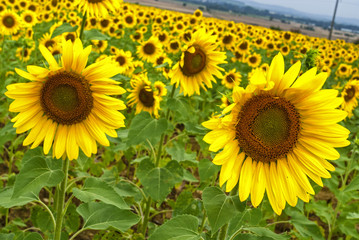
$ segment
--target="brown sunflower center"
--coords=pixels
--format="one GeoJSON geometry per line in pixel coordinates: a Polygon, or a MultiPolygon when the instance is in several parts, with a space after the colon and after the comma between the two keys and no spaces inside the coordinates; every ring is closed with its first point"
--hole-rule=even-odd
{"type": "Polygon", "coordinates": [[[173,42],[170,44],[170,48],[173,50],[177,50],[179,47],[179,46],[178,42],[173,42]]]}
{"type": "Polygon", "coordinates": [[[248,43],[246,42],[244,42],[240,44],[239,47],[241,50],[247,50],[248,48],[248,43]]]}
{"type": "Polygon", "coordinates": [[[226,76],[226,81],[229,83],[233,83],[235,79],[234,75],[232,74],[230,74],[226,76]]]}
{"type": "Polygon", "coordinates": [[[8,28],[10,28],[14,27],[15,23],[15,21],[14,17],[9,15],[10,16],[6,16],[2,19],[4,20],[2,21],[4,26],[8,28]]]}
{"type": "Polygon", "coordinates": [[[88,81],[76,73],[63,71],[50,76],[41,89],[41,105],[46,115],[53,120],[58,123],[66,125],[70,125],[81,122],[87,118],[90,113],[93,106],[93,98],[88,81]]]}
{"type": "Polygon", "coordinates": [[[31,23],[33,19],[31,15],[26,15],[24,19],[27,23],[31,23]]]}
{"type": "Polygon", "coordinates": [[[160,65],[163,64],[164,60],[164,57],[160,56],[162,57],[157,58],[156,63],[158,64],[156,65],[160,65]]]}
{"type": "Polygon", "coordinates": [[[116,60],[120,65],[121,66],[125,64],[126,62],[126,61],[125,57],[121,56],[118,56],[116,59],[116,60]]]}
{"type": "Polygon", "coordinates": [[[166,40],[166,34],[160,34],[158,37],[158,39],[162,42],[166,40]]]}
{"type": "Polygon", "coordinates": [[[255,56],[251,56],[249,59],[249,61],[250,63],[255,64],[257,61],[257,57],[255,56]]]}
{"type": "Polygon", "coordinates": [[[355,95],[355,88],[352,86],[346,90],[346,94],[344,98],[345,101],[347,102],[351,100],[355,95]]]}
{"type": "Polygon", "coordinates": [[[241,111],[238,116],[238,122],[236,126],[236,137],[239,143],[239,145],[248,156],[257,161],[267,162],[274,161],[283,157],[293,149],[297,141],[300,128],[300,117],[294,106],[290,102],[283,98],[265,94],[252,97],[244,104],[241,111]]]}
{"type": "Polygon", "coordinates": [[[184,75],[189,76],[191,76],[196,74],[200,72],[205,68],[206,62],[206,56],[204,52],[198,47],[196,46],[192,46],[195,48],[195,52],[193,53],[186,51],[184,55],[184,63],[182,68],[181,66],[181,69],[184,75]]]}
{"type": "Polygon", "coordinates": [[[225,36],[224,36],[223,40],[222,40],[224,44],[230,44],[232,42],[233,38],[231,35],[227,35],[225,36]]]}
{"type": "Polygon", "coordinates": [[[155,46],[151,43],[146,43],[143,48],[145,54],[150,55],[154,54],[155,50],[155,46]]]}
{"type": "Polygon", "coordinates": [[[141,89],[139,93],[139,99],[144,106],[146,107],[150,107],[154,106],[154,101],[155,101],[152,90],[147,87],[145,87],[141,89]]]}
{"type": "Polygon", "coordinates": [[[132,16],[127,16],[125,19],[126,23],[131,24],[132,24],[134,20],[132,16]]]}

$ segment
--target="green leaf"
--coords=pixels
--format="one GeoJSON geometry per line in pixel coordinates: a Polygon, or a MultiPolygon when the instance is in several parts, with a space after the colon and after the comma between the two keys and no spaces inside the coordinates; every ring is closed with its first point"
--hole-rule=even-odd
{"type": "Polygon", "coordinates": [[[169,66],[168,62],[166,62],[164,63],[159,65],[155,67],[156,69],[164,67],[168,67],[169,66]]]}
{"type": "Polygon", "coordinates": [[[43,152],[43,151],[42,147],[38,147],[34,149],[28,149],[30,150],[26,151],[21,161],[21,166],[24,166],[27,161],[30,160],[35,157],[44,157],[43,152]]]}
{"type": "Polygon", "coordinates": [[[25,240],[43,240],[42,236],[38,233],[34,232],[30,233],[27,235],[26,236],[24,239],[25,240]]]}
{"type": "Polygon", "coordinates": [[[190,214],[196,216],[198,216],[200,212],[200,208],[199,204],[202,203],[198,200],[193,198],[192,193],[191,191],[186,190],[182,191],[178,197],[175,202],[175,207],[174,205],[172,217],[174,217],[185,214],[190,214]]]}
{"type": "Polygon", "coordinates": [[[120,196],[125,197],[133,197],[136,202],[140,202],[143,198],[143,197],[139,189],[132,184],[128,182],[124,181],[120,181],[116,186],[114,189],[120,196]]]}
{"type": "Polygon", "coordinates": [[[40,228],[42,232],[49,232],[54,230],[54,226],[53,222],[49,213],[39,206],[37,206],[32,209],[31,218],[31,222],[33,223],[34,227],[40,228]]]}
{"type": "Polygon", "coordinates": [[[236,208],[231,197],[226,195],[219,187],[208,187],[204,189],[202,196],[204,207],[207,213],[208,217],[209,223],[212,229],[212,235],[217,232],[219,228],[220,228],[227,223],[234,217],[237,212],[236,208]]]}
{"type": "Polygon", "coordinates": [[[208,180],[214,176],[216,174],[217,174],[220,169],[220,166],[213,164],[210,160],[206,159],[201,159],[199,163],[198,169],[201,182],[207,181],[208,180]]]}
{"type": "Polygon", "coordinates": [[[115,206],[121,209],[130,209],[130,208],[125,202],[121,196],[116,192],[114,188],[107,183],[97,178],[92,177],[87,179],[86,180],[82,189],[74,188],[73,189],[73,193],[75,197],[84,202],[89,202],[95,200],[99,200],[107,204],[110,204],[115,206]]]}
{"type": "Polygon", "coordinates": [[[128,137],[129,139],[127,143],[129,146],[132,145],[136,145],[142,142],[146,141],[146,139],[150,140],[154,145],[159,139],[159,138],[164,131],[167,130],[168,124],[166,119],[153,119],[148,112],[142,112],[134,117],[130,126],[128,137]]]}
{"type": "Polygon", "coordinates": [[[301,213],[291,210],[293,211],[287,211],[287,215],[291,216],[291,222],[294,226],[297,231],[304,237],[311,237],[315,240],[320,240],[324,239],[319,228],[316,223],[309,220],[303,215],[301,213]]]}
{"type": "Polygon", "coordinates": [[[185,146],[186,145],[182,142],[177,141],[173,143],[173,146],[169,147],[166,148],[167,153],[171,155],[172,159],[180,162],[183,161],[189,161],[193,162],[196,161],[196,153],[192,152],[193,153],[186,153],[185,146]]]}
{"type": "Polygon", "coordinates": [[[252,232],[261,237],[267,237],[270,239],[279,240],[283,240],[290,239],[290,236],[285,235],[281,234],[277,234],[266,228],[262,227],[251,227],[247,228],[243,228],[243,230],[252,232]]]}
{"type": "Polygon", "coordinates": [[[6,233],[0,233],[0,239],[3,240],[13,240],[15,235],[14,233],[4,234],[6,233]]]}
{"type": "Polygon", "coordinates": [[[1,127],[0,134],[0,146],[4,146],[5,143],[14,139],[16,136],[17,135],[16,132],[15,128],[13,128],[13,124],[15,123],[9,122],[2,128],[1,127]]]}
{"type": "Polygon", "coordinates": [[[338,226],[341,231],[342,232],[348,236],[353,237],[349,239],[359,239],[359,234],[357,230],[357,222],[359,221],[355,221],[343,220],[345,221],[340,221],[338,222],[338,226]]]}
{"type": "Polygon", "coordinates": [[[0,194],[0,206],[6,208],[11,208],[17,206],[21,206],[25,205],[30,202],[38,200],[38,197],[32,193],[30,192],[13,199],[11,198],[13,194],[13,187],[9,188],[1,189],[0,194]]]}
{"type": "Polygon", "coordinates": [[[129,210],[120,209],[112,205],[107,204],[99,202],[92,202],[86,203],[80,205],[76,210],[84,219],[84,223],[83,228],[86,229],[101,230],[105,230],[112,227],[122,232],[126,231],[132,226],[138,223],[140,217],[136,215],[129,210]]]}
{"type": "Polygon", "coordinates": [[[185,98],[178,97],[176,98],[170,98],[167,100],[167,104],[168,108],[174,112],[175,112],[182,118],[187,119],[191,118],[190,111],[188,110],[192,108],[188,105],[188,104],[185,98]]]}
{"type": "Polygon", "coordinates": [[[89,30],[85,30],[84,33],[84,39],[87,40],[109,40],[110,38],[110,37],[102,33],[97,29],[93,29],[89,30]]]}
{"type": "Polygon", "coordinates": [[[359,219],[359,213],[354,212],[350,212],[350,214],[349,212],[346,218],[349,219],[359,219]]]}
{"type": "Polygon", "coordinates": [[[343,192],[347,192],[357,190],[359,189],[359,175],[358,175],[353,179],[352,179],[348,186],[345,188],[343,192]]]}
{"type": "Polygon", "coordinates": [[[62,34],[66,32],[75,32],[77,30],[78,26],[71,26],[71,24],[69,23],[63,23],[63,24],[55,29],[52,34],[51,38],[53,38],[62,34]]]}
{"type": "Polygon", "coordinates": [[[144,192],[152,197],[155,201],[162,202],[170,192],[172,188],[176,183],[176,180],[174,176],[168,169],[156,167],[155,168],[148,158],[140,163],[136,174],[140,181],[143,186],[144,192]]]}
{"type": "Polygon", "coordinates": [[[55,186],[63,180],[64,174],[62,170],[62,159],[50,159],[42,157],[33,157],[24,164],[16,178],[14,185],[14,190],[13,194],[12,199],[16,198],[22,195],[26,195],[31,192],[37,195],[42,188],[46,186],[50,187],[55,186]]]}
{"type": "Polygon", "coordinates": [[[155,230],[148,240],[195,240],[202,239],[198,231],[198,219],[191,215],[181,215],[176,217],[175,217],[165,223],[155,230]]]}
{"type": "Polygon", "coordinates": [[[183,179],[184,170],[180,164],[176,161],[172,160],[173,161],[168,162],[165,168],[171,172],[175,179],[176,184],[177,183],[182,181],[183,179]]]}

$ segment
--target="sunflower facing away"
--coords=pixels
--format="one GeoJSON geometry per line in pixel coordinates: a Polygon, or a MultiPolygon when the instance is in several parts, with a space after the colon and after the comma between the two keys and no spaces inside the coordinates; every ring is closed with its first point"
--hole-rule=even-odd
{"type": "Polygon", "coordinates": [[[15,69],[19,75],[31,81],[27,83],[16,83],[7,86],[6,96],[15,100],[10,104],[9,111],[20,113],[12,119],[18,134],[31,130],[23,142],[24,146],[32,144],[30,148],[35,148],[43,142],[44,153],[47,154],[53,144],[53,156],[57,158],[67,157],[71,160],[78,157],[80,147],[87,156],[97,152],[97,142],[108,147],[109,143],[106,134],[112,137],[117,137],[116,129],[124,126],[124,117],[118,110],[126,109],[123,101],[108,95],[122,95],[126,91],[118,85],[119,83],[109,78],[119,73],[118,69],[109,58],[86,67],[89,55],[91,51],[91,46],[84,49],[80,39],[76,39],[73,44],[70,40],[62,43],[62,49],[63,53],[61,62],[57,63],[54,57],[45,46],[40,45],[39,49],[49,65],[49,69],[31,65],[27,66],[27,72],[19,69],[15,69]]]}
{"type": "Polygon", "coordinates": [[[177,87],[180,83],[180,91],[189,96],[193,95],[195,93],[200,94],[200,88],[206,89],[206,88],[212,88],[212,81],[216,82],[214,75],[219,78],[223,77],[220,71],[224,70],[217,65],[220,64],[225,63],[226,56],[225,52],[216,51],[217,46],[216,41],[216,36],[212,36],[203,29],[199,29],[194,33],[190,42],[184,47],[180,61],[174,65],[171,78],[171,84],[176,84],[177,87]]]}
{"type": "Polygon", "coordinates": [[[336,123],[346,118],[347,113],[341,110],[335,109],[342,103],[342,99],[337,96],[337,91],[332,89],[320,90],[326,79],[326,73],[316,74],[316,68],[311,69],[297,78],[301,66],[300,62],[295,63],[285,74],[283,56],[279,53],[273,60],[267,73],[258,70],[252,77],[246,89],[235,87],[233,94],[233,104],[224,109],[222,115],[218,115],[202,124],[211,131],[205,135],[204,140],[210,144],[209,150],[217,153],[213,160],[216,165],[222,165],[219,180],[221,186],[226,182],[226,191],[231,191],[239,182],[239,199],[244,202],[251,193],[251,202],[255,208],[261,203],[265,192],[274,211],[280,215],[287,202],[292,206],[296,206],[298,197],[305,202],[309,202],[309,194],[315,194],[308,177],[319,185],[323,186],[321,178],[331,178],[329,171],[336,169],[326,160],[334,160],[339,158],[339,154],[333,147],[344,147],[351,143],[346,140],[350,131],[336,123]]]}

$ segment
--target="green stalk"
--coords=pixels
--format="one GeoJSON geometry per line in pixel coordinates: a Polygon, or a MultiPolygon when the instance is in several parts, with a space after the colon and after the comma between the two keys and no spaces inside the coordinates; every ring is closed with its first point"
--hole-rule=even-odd
{"type": "MultiPolygon", "coordinates": [[[[149,219],[150,207],[151,209],[152,200],[150,196],[148,196],[145,212],[144,219],[142,227],[142,232],[144,236],[145,236],[149,219]]],[[[158,150],[155,163],[155,166],[158,167],[160,162],[162,150],[165,134],[163,133],[161,136],[160,140],[160,144],[158,150]]],[[[169,99],[173,98],[176,87],[175,84],[172,87],[171,93],[169,99]]],[[[166,115],[165,117],[167,121],[169,119],[170,109],[167,109],[166,115]]]]}
{"type": "Polygon", "coordinates": [[[56,220],[55,233],[54,240],[60,240],[61,238],[61,234],[63,219],[64,214],[63,213],[65,198],[67,182],[68,174],[69,163],[69,159],[66,157],[65,161],[63,162],[63,166],[64,178],[61,183],[57,186],[57,191],[58,195],[57,202],[55,205],[57,206],[56,213],[56,220]]]}
{"type": "Polygon", "coordinates": [[[87,12],[84,12],[84,13],[81,26],[80,33],[79,37],[82,42],[83,40],[83,33],[85,26],[85,25],[87,18],[87,12]]]}

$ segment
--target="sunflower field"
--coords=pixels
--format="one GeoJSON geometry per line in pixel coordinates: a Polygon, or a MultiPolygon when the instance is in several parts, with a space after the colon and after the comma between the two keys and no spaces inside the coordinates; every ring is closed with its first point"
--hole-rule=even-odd
{"type": "Polygon", "coordinates": [[[359,97],[359,46],[340,40],[334,41],[207,17],[198,9],[192,15],[112,0],[0,0],[0,239],[12,240],[71,239],[230,240],[281,239],[359,239],[359,167],[358,154],[359,110],[357,101],[359,97]]]}

